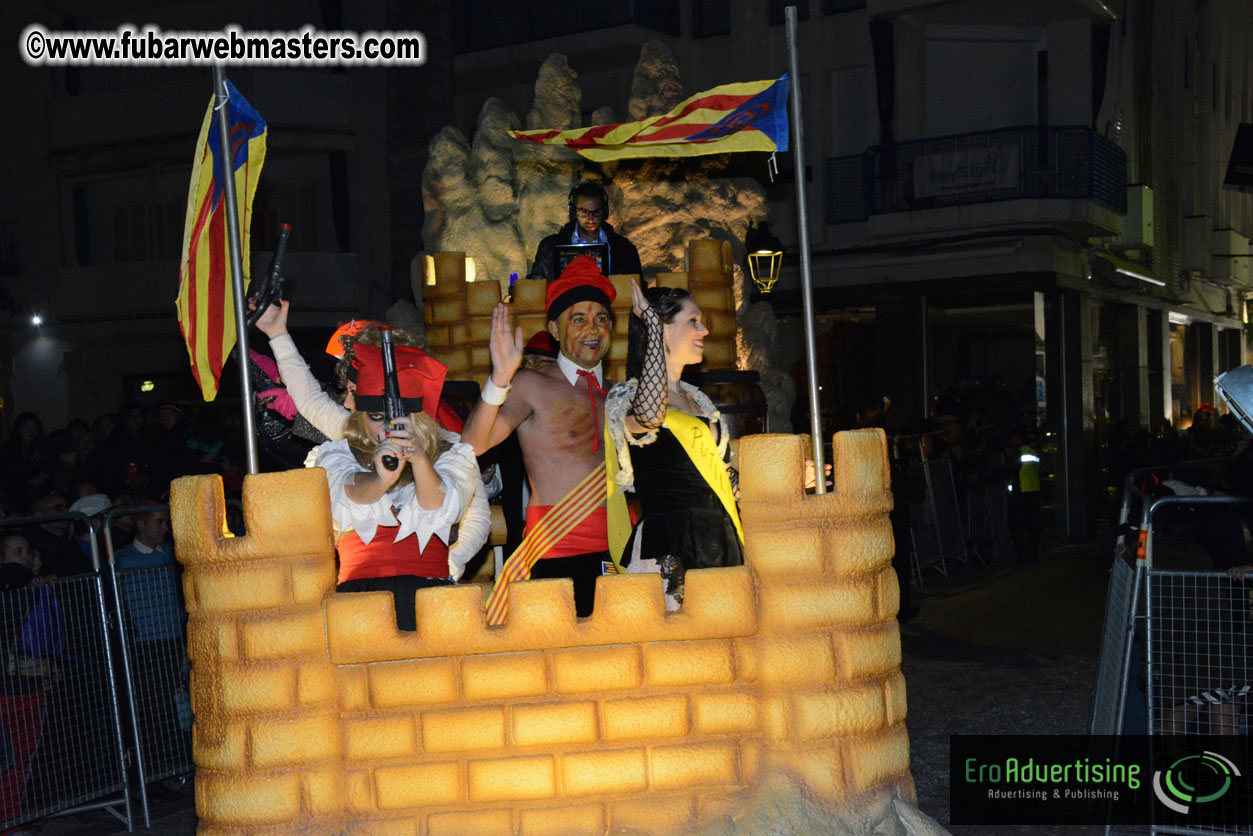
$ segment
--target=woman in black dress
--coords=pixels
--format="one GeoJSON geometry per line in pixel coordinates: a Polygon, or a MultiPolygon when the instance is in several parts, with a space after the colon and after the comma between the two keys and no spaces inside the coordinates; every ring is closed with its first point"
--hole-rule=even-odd
{"type": "Polygon", "coordinates": [[[633,281],[633,309],[629,326],[628,381],[613,387],[606,400],[606,421],[617,448],[620,467],[618,484],[628,487],[632,484],[644,511],[623,557],[629,572],[661,571],[670,611],[682,604],[686,569],[743,565],[743,534],[737,512],[738,476],[727,463],[729,436],[717,408],[699,389],[679,379],[685,366],[702,361],[704,336],[708,333],[699,309],[688,292],[677,288],[651,288],[642,291],[633,281]]]}

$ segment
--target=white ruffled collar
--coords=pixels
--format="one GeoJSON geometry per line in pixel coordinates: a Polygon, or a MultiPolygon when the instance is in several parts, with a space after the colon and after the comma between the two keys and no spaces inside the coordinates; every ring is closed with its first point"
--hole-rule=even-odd
{"type": "MultiPolygon", "coordinates": [[[[632,378],[623,383],[616,384],[610,389],[605,402],[606,426],[617,450],[619,469],[614,482],[624,490],[633,490],[634,474],[629,452],[629,445],[646,446],[657,439],[658,429],[650,430],[637,437],[625,430],[625,418],[632,402],[638,385],[638,379],[632,378]]],[[[708,396],[695,386],[681,380],[678,385],[695,403],[699,411],[697,417],[708,419],[711,431],[716,431],[718,453],[725,461],[729,443],[729,432],[720,412],[708,396]]]]}

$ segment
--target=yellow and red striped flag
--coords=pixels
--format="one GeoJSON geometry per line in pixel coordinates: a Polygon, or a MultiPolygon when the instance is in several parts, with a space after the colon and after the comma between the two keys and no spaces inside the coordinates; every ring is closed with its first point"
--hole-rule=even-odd
{"type": "MultiPolygon", "coordinates": [[[[188,349],[192,371],[207,402],[216,398],[223,366],[235,343],[236,331],[231,268],[222,177],[224,156],[211,99],[199,133],[191,177],[180,266],[180,285],[176,305],[179,323],[188,349]]],[[[244,287],[248,285],[250,210],[266,151],[266,123],[230,82],[226,81],[231,157],[239,215],[244,287]]]]}
{"type": "Polygon", "coordinates": [[[514,138],[544,144],[563,145],[594,161],[644,157],[689,156],[748,151],[771,152],[788,150],[788,122],[787,117],[788,75],[777,79],[721,85],[687,99],[667,114],[633,122],[560,131],[556,130],[510,131],[514,138]]]}

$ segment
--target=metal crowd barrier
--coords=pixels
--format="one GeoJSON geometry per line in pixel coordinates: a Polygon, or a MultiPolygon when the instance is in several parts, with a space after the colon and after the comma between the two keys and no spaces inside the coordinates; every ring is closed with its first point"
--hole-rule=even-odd
{"type": "MultiPolygon", "coordinates": [[[[1166,497],[1153,502],[1146,515],[1147,531],[1145,550],[1145,603],[1146,683],[1148,726],[1150,735],[1181,734],[1231,735],[1247,733],[1251,690],[1248,591],[1253,585],[1233,582],[1222,572],[1177,572],[1157,570],[1153,565],[1153,516],[1169,506],[1253,508],[1253,499],[1227,496],[1200,497],[1166,497]]],[[[1220,801],[1212,808],[1203,806],[1189,812],[1187,827],[1154,827],[1151,833],[1209,836],[1249,834],[1248,801],[1251,795],[1246,792],[1220,801]],[[1243,815],[1230,816],[1232,804],[1239,805],[1243,799],[1243,815]]]]}
{"type": "Polygon", "coordinates": [[[909,502],[910,556],[911,575],[916,586],[924,586],[924,571],[934,570],[944,577],[948,576],[950,560],[967,566],[973,559],[986,566],[989,561],[984,549],[990,548],[992,557],[999,558],[1005,548],[1012,550],[1007,518],[1006,486],[1000,483],[974,488],[966,487],[964,498],[959,494],[952,463],[949,459],[926,459],[925,440],[926,436],[893,436],[890,440],[892,457],[896,460],[921,469],[926,491],[923,501],[909,502]]]}
{"type": "MultiPolygon", "coordinates": [[[[1128,695],[1147,654],[1143,639],[1136,636],[1137,627],[1144,619],[1144,601],[1152,550],[1151,513],[1156,504],[1140,486],[1151,478],[1159,482],[1174,478],[1180,470],[1198,471],[1216,466],[1222,460],[1204,459],[1139,469],[1128,474],[1125,480],[1106,606],[1104,627],[1098,662],[1098,680],[1094,692],[1089,725],[1092,734],[1122,734],[1128,724],[1127,708],[1140,711],[1144,706],[1129,704],[1128,695]]],[[[1165,505],[1197,505],[1193,500],[1205,499],[1205,504],[1240,504],[1248,502],[1236,497],[1172,497],[1165,505]]],[[[1147,721],[1142,718],[1129,724],[1137,727],[1147,721]]]]}
{"type": "MultiPolygon", "coordinates": [[[[84,541],[93,569],[90,573],[0,592],[0,766],[0,830],[47,817],[104,809],[134,830],[131,790],[137,788],[144,827],[150,825],[147,784],[187,776],[193,771],[189,682],[190,665],[186,654],[185,609],[181,596],[181,567],[172,559],[161,564],[121,569],[116,562],[111,523],[119,517],[169,510],[162,505],[112,509],[102,519],[106,554],[103,561],[94,535],[84,541]]],[[[0,536],[68,519],[91,531],[91,519],[80,512],[0,520],[0,536]]],[[[239,501],[227,501],[229,508],[238,511],[239,501]]]]}
{"type": "Polygon", "coordinates": [[[1253,648],[1248,611],[1252,586],[1234,582],[1223,572],[1177,572],[1152,570],[1148,575],[1147,619],[1149,687],[1148,691],[1149,727],[1153,734],[1248,734],[1247,710],[1253,689],[1250,653],[1253,648]]]}
{"type": "Polygon", "coordinates": [[[1098,673],[1089,720],[1090,733],[1094,735],[1122,734],[1126,694],[1126,679],[1123,660],[1127,659],[1132,646],[1134,622],[1133,601],[1135,586],[1135,570],[1127,560],[1117,557],[1112,564],[1106,602],[1105,616],[1098,660],[1098,673]]]}
{"type": "Polygon", "coordinates": [[[145,826],[149,823],[148,785],[160,780],[191,773],[194,769],[191,738],[192,718],[189,687],[190,662],[186,652],[185,608],[181,592],[181,566],[172,558],[157,565],[119,569],[112,537],[112,522],[119,517],[169,511],[166,505],[111,509],[103,519],[115,621],[123,672],[130,734],[145,826]]]}
{"type": "Polygon", "coordinates": [[[1013,552],[1013,546],[1009,531],[1008,518],[1007,486],[1002,483],[967,488],[966,542],[979,560],[986,565],[989,559],[982,549],[990,548],[992,559],[1000,559],[1003,551],[1013,552]]]}
{"type": "MultiPolygon", "coordinates": [[[[1129,710],[1143,708],[1145,731],[1150,735],[1248,735],[1253,684],[1253,577],[1235,583],[1223,572],[1161,570],[1154,567],[1154,518],[1173,508],[1228,508],[1243,514],[1253,508],[1253,498],[1229,496],[1174,496],[1151,500],[1139,487],[1138,473],[1130,475],[1123,504],[1124,538],[1116,550],[1089,729],[1094,734],[1121,734],[1139,724],[1126,722],[1129,710]],[[1143,706],[1134,705],[1141,698],[1133,689],[1143,689],[1143,706]],[[1140,523],[1131,524],[1139,509],[1140,523]],[[1135,561],[1134,577],[1128,561],[1135,561]]],[[[1153,825],[1149,833],[1219,836],[1253,833],[1247,825],[1233,825],[1199,811],[1186,827],[1153,825]]]]}
{"type": "MultiPolygon", "coordinates": [[[[85,543],[93,571],[39,585],[32,583],[0,592],[0,652],[4,652],[0,713],[0,828],[8,828],[37,819],[103,808],[133,829],[128,776],[100,558],[93,536],[85,543]]],[[[6,538],[46,523],[65,521],[78,522],[91,532],[90,518],[80,512],[0,520],[0,534],[6,538]]]]}
{"type": "Polygon", "coordinates": [[[924,467],[929,501],[931,506],[942,555],[946,561],[952,559],[964,565],[969,564],[970,558],[952,463],[947,459],[925,462],[924,467]]]}
{"type": "Polygon", "coordinates": [[[947,579],[948,569],[940,542],[939,535],[932,514],[932,505],[928,502],[910,502],[909,507],[909,524],[911,540],[911,567],[915,585],[923,588],[923,572],[928,569],[934,569],[947,579]]]}

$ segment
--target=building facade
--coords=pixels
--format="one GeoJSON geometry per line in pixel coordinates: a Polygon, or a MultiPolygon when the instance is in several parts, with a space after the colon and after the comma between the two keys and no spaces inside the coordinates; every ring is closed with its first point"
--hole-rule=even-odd
{"type": "MultiPolygon", "coordinates": [[[[36,410],[50,430],[77,416],[89,420],[126,402],[195,404],[199,400],[175,314],[185,210],[195,141],[213,90],[210,67],[30,67],[12,50],[0,67],[11,93],[7,118],[0,121],[0,172],[7,188],[0,193],[0,276],[7,298],[0,301],[0,344],[5,428],[22,410],[36,410]]],[[[268,121],[268,152],[253,210],[251,274],[259,275],[269,263],[280,222],[294,227],[285,264],[296,340],[324,346],[327,332],[352,315],[381,315],[395,299],[409,297],[409,263],[421,247],[421,174],[428,138],[451,118],[451,86],[429,82],[451,69],[447,4],[296,0],[289,3],[51,2],[21,0],[0,9],[0,28],[15,40],[27,25],[38,22],[51,31],[105,31],[126,23],[172,31],[215,31],[232,22],[245,31],[423,30],[429,42],[425,67],[229,67],[226,75],[268,121]]],[[[232,361],[225,372],[220,398],[230,413],[238,399],[238,374],[232,361]]]]}
{"type": "MultiPolygon", "coordinates": [[[[1111,453],[1134,428],[1187,427],[1200,404],[1214,402],[1213,376],[1244,362],[1253,197],[1222,186],[1238,124],[1253,120],[1253,74],[1241,34],[1253,27],[1253,8],[1235,0],[1208,3],[1081,0],[998,3],[967,0],[798,0],[800,62],[814,293],[819,319],[820,400],[833,428],[848,426],[888,396],[890,432],[923,432],[937,412],[981,412],[976,421],[1022,422],[1037,431],[1058,523],[1073,537],[1092,533],[1100,497],[1115,491],[1111,453]]],[[[660,19],[651,3],[575,3],[562,31],[520,29],[463,35],[456,63],[458,125],[472,127],[476,103],[493,94],[525,113],[535,68],[550,53],[563,52],[580,76],[586,125],[596,107],[625,103],[640,43],[659,38],[675,52],[687,94],[729,81],[772,77],[787,69],[783,3],[694,0],[670,5],[677,19],[660,19]],[[591,16],[592,7],[616,10],[614,19],[591,16]]],[[[781,158],[781,177],[769,185],[772,229],[785,241],[784,275],[773,295],[779,315],[794,322],[799,312],[793,172],[781,158]]],[[[799,361],[798,336],[783,351],[799,361]]],[[[495,4],[481,1],[476,13],[481,20],[495,4]]]]}

